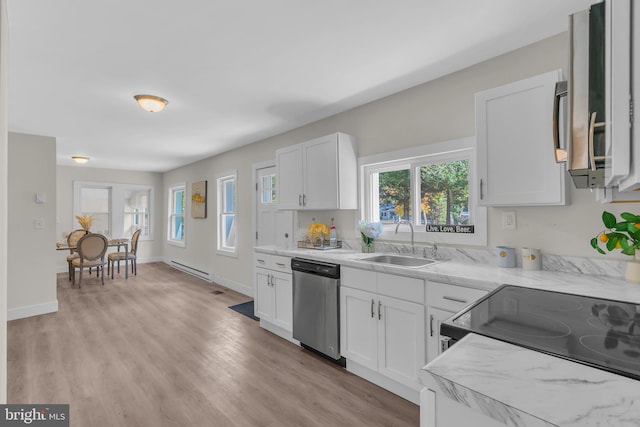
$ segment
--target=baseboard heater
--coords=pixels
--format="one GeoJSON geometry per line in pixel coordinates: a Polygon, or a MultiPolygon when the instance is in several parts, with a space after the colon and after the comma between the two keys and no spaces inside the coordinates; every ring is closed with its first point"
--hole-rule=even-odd
{"type": "Polygon", "coordinates": [[[171,259],[170,265],[175,268],[192,275],[212,283],[213,279],[210,274],[204,271],[200,270],[194,268],[178,262],[171,259]]]}

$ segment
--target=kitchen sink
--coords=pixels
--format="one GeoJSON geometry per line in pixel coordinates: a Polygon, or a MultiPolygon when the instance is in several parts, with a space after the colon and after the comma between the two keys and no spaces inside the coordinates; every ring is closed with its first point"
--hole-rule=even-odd
{"type": "Polygon", "coordinates": [[[380,255],[360,259],[364,261],[395,265],[406,267],[412,267],[416,268],[421,267],[432,264],[437,262],[436,260],[432,259],[409,257],[407,256],[391,255],[380,255]]]}

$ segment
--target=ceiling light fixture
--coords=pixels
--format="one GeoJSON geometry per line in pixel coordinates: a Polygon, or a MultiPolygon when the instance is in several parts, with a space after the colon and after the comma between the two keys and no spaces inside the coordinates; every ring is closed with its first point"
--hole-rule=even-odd
{"type": "Polygon", "coordinates": [[[84,164],[88,162],[90,158],[89,157],[81,156],[72,156],[72,158],[76,163],[80,164],[84,164]]]}
{"type": "Polygon", "coordinates": [[[168,103],[166,99],[156,96],[152,95],[134,95],[134,98],[138,103],[145,111],[152,112],[158,112],[163,110],[168,103]]]}

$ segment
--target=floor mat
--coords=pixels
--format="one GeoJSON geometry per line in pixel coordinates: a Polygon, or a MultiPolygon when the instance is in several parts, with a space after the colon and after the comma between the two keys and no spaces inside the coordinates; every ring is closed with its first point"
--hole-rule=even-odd
{"type": "Polygon", "coordinates": [[[252,300],[247,302],[231,306],[229,306],[229,308],[252,319],[257,321],[260,320],[258,317],[254,316],[254,301],[252,300]]]}

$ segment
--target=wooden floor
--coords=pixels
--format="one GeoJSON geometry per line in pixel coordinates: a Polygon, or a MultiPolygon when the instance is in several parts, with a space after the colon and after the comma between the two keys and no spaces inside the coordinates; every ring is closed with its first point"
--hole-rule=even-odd
{"type": "Polygon", "coordinates": [[[107,278],[103,288],[94,276],[84,276],[82,289],[71,288],[66,274],[58,274],[59,312],[8,322],[8,403],[69,403],[71,426],[84,427],[137,426],[416,426],[420,423],[418,407],[260,328],[257,322],[232,310],[228,306],[249,300],[246,296],[182,273],[162,263],[139,264],[138,276],[107,278]]]}

